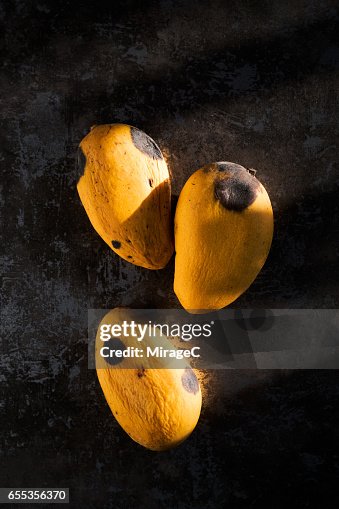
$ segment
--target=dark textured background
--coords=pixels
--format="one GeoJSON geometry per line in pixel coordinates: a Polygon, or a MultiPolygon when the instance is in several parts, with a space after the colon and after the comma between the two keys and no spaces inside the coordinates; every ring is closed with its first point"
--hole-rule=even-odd
{"type": "Polygon", "coordinates": [[[277,227],[272,250],[264,270],[250,289],[235,304],[239,307],[339,307],[337,258],[338,183],[339,53],[338,1],[207,1],[180,0],[92,2],[94,1],[0,1],[2,49],[1,99],[1,247],[0,486],[71,487],[71,508],[235,508],[338,507],[339,445],[339,379],[337,371],[224,371],[205,373],[208,381],[201,420],[192,436],[181,447],[166,453],[152,453],[133,443],[114,421],[97,382],[95,372],[87,369],[87,308],[137,304],[153,307],[178,306],[172,290],[173,264],[158,272],[150,272],[120,260],[92,229],[76,194],[75,147],[92,124],[118,121],[136,125],[154,138],[165,154],[173,174],[174,192],[178,192],[188,176],[203,164],[218,160],[228,160],[256,168],[272,199],[277,227]]]}

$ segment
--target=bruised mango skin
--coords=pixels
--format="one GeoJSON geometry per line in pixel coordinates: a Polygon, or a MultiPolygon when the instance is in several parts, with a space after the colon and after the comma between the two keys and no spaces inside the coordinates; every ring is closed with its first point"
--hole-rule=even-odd
{"type": "Polygon", "coordinates": [[[149,269],[161,269],[167,264],[173,252],[173,244],[171,222],[171,193],[169,172],[160,150],[153,140],[140,130],[124,124],[95,125],[80,143],[80,157],[84,165],[84,173],[77,185],[78,193],[93,227],[114,252],[127,261],[149,269]]]}
{"type": "MultiPolygon", "coordinates": [[[[125,308],[117,308],[110,311],[103,319],[100,324],[96,340],[96,366],[98,379],[108,404],[114,416],[124,430],[134,441],[151,450],[162,451],[177,446],[189,436],[197,424],[200,415],[202,399],[200,385],[194,372],[186,360],[175,361],[177,368],[170,369],[164,367],[165,361],[160,358],[147,358],[144,353],[144,358],[127,358],[114,360],[114,366],[110,366],[110,360],[103,358],[100,354],[100,350],[103,344],[99,336],[101,324],[117,324],[133,320],[133,311],[125,308]]],[[[142,347],[146,351],[147,346],[153,347],[174,348],[167,338],[158,336],[154,338],[146,335],[142,342],[137,344],[131,337],[121,337],[114,340],[114,348],[122,348],[132,346],[142,347]]]]}
{"type": "Polygon", "coordinates": [[[273,233],[273,213],[269,197],[265,189],[257,179],[245,167],[229,162],[219,162],[208,165],[197,171],[189,178],[180,194],[175,215],[175,267],[174,290],[182,306],[188,311],[194,313],[201,313],[221,309],[234,301],[251,285],[264,264],[270,249],[273,233]]]}

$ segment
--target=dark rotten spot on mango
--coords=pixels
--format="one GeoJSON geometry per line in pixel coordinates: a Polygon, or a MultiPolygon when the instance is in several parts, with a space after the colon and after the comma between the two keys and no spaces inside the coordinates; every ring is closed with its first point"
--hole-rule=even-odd
{"type": "Polygon", "coordinates": [[[86,157],[83,152],[81,148],[82,147],[78,147],[77,152],[77,158],[76,165],[77,175],[79,179],[84,173],[85,168],[86,164],[86,157]]]}
{"type": "Polygon", "coordinates": [[[121,246],[121,242],[116,240],[112,240],[112,244],[115,249],[119,249],[121,246]]]}
{"type": "MultiPolygon", "coordinates": [[[[116,338],[111,338],[110,340],[106,342],[105,346],[106,346],[111,350],[122,350],[122,351],[126,350],[126,346],[124,344],[120,339],[116,338]]],[[[118,357],[112,356],[114,357],[107,357],[105,358],[106,362],[112,366],[116,365],[122,362],[125,359],[122,357],[118,357]]]]}
{"type": "MultiPolygon", "coordinates": [[[[215,163],[216,169],[220,172],[226,172],[229,174],[234,174],[234,173],[246,171],[244,167],[235,163],[227,162],[217,162],[219,163],[215,163]]],[[[213,169],[213,163],[211,166],[212,166],[213,169]]]]}
{"type": "Polygon", "coordinates": [[[188,392],[195,394],[199,391],[199,384],[196,376],[192,368],[185,368],[184,374],[183,374],[181,378],[182,384],[185,390],[188,392]]]}
{"type": "Polygon", "coordinates": [[[131,127],[131,136],[134,146],[143,153],[151,158],[156,159],[163,159],[163,157],[159,147],[156,144],[153,139],[146,134],[135,127],[131,127]]]}
{"type": "MultiPolygon", "coordinates": [[[[257,180],[244,169],[242,170],[237,170],[225,175],[225,178],[216,178],[214,184],[214,196],[221,204],[225,208],[232,211],[241,212],[251,205],[255,200],[257,195],[259,184],[257,180]]],[[[229,171],[228,170],[221,170],[223,171],[229,171]]]]}

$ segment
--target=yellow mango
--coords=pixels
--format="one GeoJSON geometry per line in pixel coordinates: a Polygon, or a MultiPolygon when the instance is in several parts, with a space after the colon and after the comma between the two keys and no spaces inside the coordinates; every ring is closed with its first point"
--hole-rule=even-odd
{"type": "Polygon", "coordinates": [[[186,183],[180,194],[175,215],[175,267],[174,290],[182,306],[189,312],[200,313],[221,309],[234,301],[250,286],[263,266],[269,253],[273,234],[273,213],[269,197],[264,187],[251,172],[242,166],[229,162],[218,162],[207,165],[193,174],[186,183]]]}
{"type": "Polygon", "coordinates": [[[155,336],[146,334],[142,342],[138,342],[126,332],[104,343],[100,337],[102,325],[122,324],[126,322],[137,321],[132,309],[122,308],[117,308],[110,311],[102,320],[99,326],[96,341],[96,350],[95,354],[97,375],[102,389],[108,404],[115,418],[128,435],[135,441],[146,448],[156,451],[161,451],[177,446],[189,436],[197,424],[200,415],[202,399],[200,386],[196,376],[186,359],[174,360],[176,368],[168,368],[169,362],[160,357],[147,357],[146,352],[148,347],[152,350],[156,347],[161,347],[165,350],[176,350],[170,341],[159,333],[155,336]],[[101,352],[103,347],[107,349],[125,351],[129,349],[138,348],[142,349],[145,357],[105,358],[101,352]]]}
{"type": "Polygon", "coordinates": [[[167,264],[173,252],[173,246],[171,220],[171,193],[169,172],[165,161],[159,148],[151,138],[137,128],[122,124],[95,125],[80,143],[80,157],[84,166],[84,173],[76,186],[82,203],[95,230],[112,249],[125,260],[148,269],[161,269],[167,264]]]}

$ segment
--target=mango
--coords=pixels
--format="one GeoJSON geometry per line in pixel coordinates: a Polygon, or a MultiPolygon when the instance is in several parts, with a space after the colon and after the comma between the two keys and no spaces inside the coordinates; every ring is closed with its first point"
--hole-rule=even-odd
{"type": "Polygon", "coordinates": [[[120,425],[133,440],[146,448],[155,451],[162,451],[177,446],[189,436],[197,424],[200,415],[202,399],[200,385],[196,375],[186,359],[175,360],[175,368],[169,368],[169,362],[160,357],[146,357],[147,348],[161,347],[165,350],[175,349],[167,337],[161,336],[160,332],[155,336],[146,334],[141,343],[126,333],[122,333],[119,338],[113,338],[104,343],[100,337],[101,325],[112,326],[126,322],[137,321],[132,309],[122,308],[117,308],[110,311],[101,321],[96,338],[96,350],[95,354],[97,375],[106,400],[114,416],[120,425]],[[103,345],[107,349],[106,345],[115,352],[138,348],[144,352],[144,357],[104,357],[101,353],[103,345]]]}
{"type": "Polygon", "coordinates": [[[173,253],[173,235],[171,221],[171,191],[169,171],[159,148],[151,138],[137,128],[122,124],[95,125],[81,141],[79,159],[84,165],[84,172],[77,185],[79,196],[93,227],[114,252],[128,262],[150,269],[161,269],[167,264],[173,253]]]}
{"type": "Polygon", "coordinates": [[[197,171],[189,178],[180,194],[175,215],[175,267],[174,290],[182,306],[191,313],[201,313],[218,310],[232,303],[250,286],[264,265],[270,249],[273,233],[273,213],[269,197],[264,187],[252,173],[242,166],[231,162],[217,162],[205,166],[197,171]]]}

